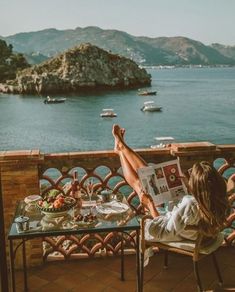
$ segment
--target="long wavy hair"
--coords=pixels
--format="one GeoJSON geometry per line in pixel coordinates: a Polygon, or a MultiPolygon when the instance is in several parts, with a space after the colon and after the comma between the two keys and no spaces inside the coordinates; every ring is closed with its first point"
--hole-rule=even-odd
{"type": "Polygon", "coordinates": [[[189,180],[189,190],[198,202],[200,214],[199,229],[202,231],[204,235],[211,236],[215,236],[223,227],[229,212],[229,204],[226,189],[226,183],[224,179],[210,163],[206,161],[194,163],[192,170],[189,180]]]}

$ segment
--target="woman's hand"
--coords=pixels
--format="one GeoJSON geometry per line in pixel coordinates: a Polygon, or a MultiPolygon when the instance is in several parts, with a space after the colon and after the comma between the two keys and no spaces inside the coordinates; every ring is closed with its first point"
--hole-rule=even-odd
{"type": "Polygon", "coordinates": [[[178,176],[179,179],[181,179],[187,189],[188,191],[189,189],[189,176],[186,174],[187,175],[183,174],[182,176],[178,176]]]}

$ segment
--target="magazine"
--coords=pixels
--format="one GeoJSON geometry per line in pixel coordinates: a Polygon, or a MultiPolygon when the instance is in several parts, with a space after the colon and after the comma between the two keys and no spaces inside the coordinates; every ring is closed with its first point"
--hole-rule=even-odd
{"type": "Polygon", "coordinates": [[[149,166],[137,169],[138,175],[141,181],[143,189],[146,193],[150,194],[153,199],[155,204],[158,205],[171,201],[177,201],[183,197],[187,193],[186,188],[182,181],[180,177],[183,175],[180,166],[178,159],[157,164],[153,164],[149,166]]]}

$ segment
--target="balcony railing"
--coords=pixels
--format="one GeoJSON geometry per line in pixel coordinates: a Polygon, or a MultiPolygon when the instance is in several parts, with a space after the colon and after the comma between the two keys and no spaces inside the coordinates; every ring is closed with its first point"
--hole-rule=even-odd
{"type": "MultiPolygon", "coordinates": [[[[142,211],[137,194],[129,187],[122,174],[119,158],[113,151],[75,152],[42,154],[39,150],[31,150],[27,151],[6,151],[0,152],[0,161],[2,193],[5,227],[5,231],[7,231],[11,222],[15,208],[16,201],[24,199],[27,195],[40,194],[50,189],[61,189],[64,183],[71,181],[74,169],[78,171],[80,188],[84,189],[87,181],[91,176],[96,182],[96,188],[110,188],[116,192],[121,192],[125,194],[128,202],[134,211],[138,214],[142,211]]],[[[209,143],[187,143],[183,144],[176,144],[169,147],[156,149],[146,149],[136,150],[147,162],[158,163],[177,158],[180,160],[181,167],[183,171],[189,169],[196,161],[207,160],[215,163],[218,169],[225,177],[228,181],[230,195],[234,195],[234,186],[235,176],[227,175],[230,168],[234,166],[235,156],[235,145],[213,145],[209,143]],[[222,162],[219,166],[218,157],[222,162]]],[[[58,245],[57,239],[44,239],[44,249],[43,247],[42,240],[36,239],[27,242],[27,261],[31,266],[40,264],[44,260],[46,260],[56,255],[62,258],[69,258],[78,256],[85,252],[86,256],[94,256],[99,253],[100,249],[105,250],[109,254],[114,254],[119,252],[117,247],[119,243],[114,233],[110,235],[104,234],[102,238],[96,237],[92,238],[94,246],[99,240],[100,248],[94,253],[91,249],[91,245],[87,243],[87,249],[81,248],[81,242],[82,238],[63,238],[58,245]],[[77,245],[70,253],[65,247],[69,245],[77,245]]],[[[231,244],[235,238],[235,233],[233,229],[228,238],[227,244],[231,244]]],[[[126,248],[132,247],[131,240],[126,239],[126,248]]],[[[229,226],[231,227],[234,218],[230,218],[229,226]]],[[[20,259],[16,259],[17,265],[21,265],[20,259]]]]}

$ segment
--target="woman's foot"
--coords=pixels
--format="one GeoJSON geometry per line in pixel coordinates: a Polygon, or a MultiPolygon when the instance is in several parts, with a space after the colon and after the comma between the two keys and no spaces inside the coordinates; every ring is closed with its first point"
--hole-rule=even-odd
{"type": "Polygon", "coordinates": [[[125,129],[124,128],[120,128],[120,126],[116,124],[113,125],[112,133],[114,137],[115,141],[114,150],[116,152],[121,151],[124,145],[123,144],[124,141],[123,140],[124,135],[125,131],[125,129]]]}
{"type": "Polygon", "coordinates": [[[123,140],[124,141],[125,128],[120,128],[120,133],[123,140]]]}

